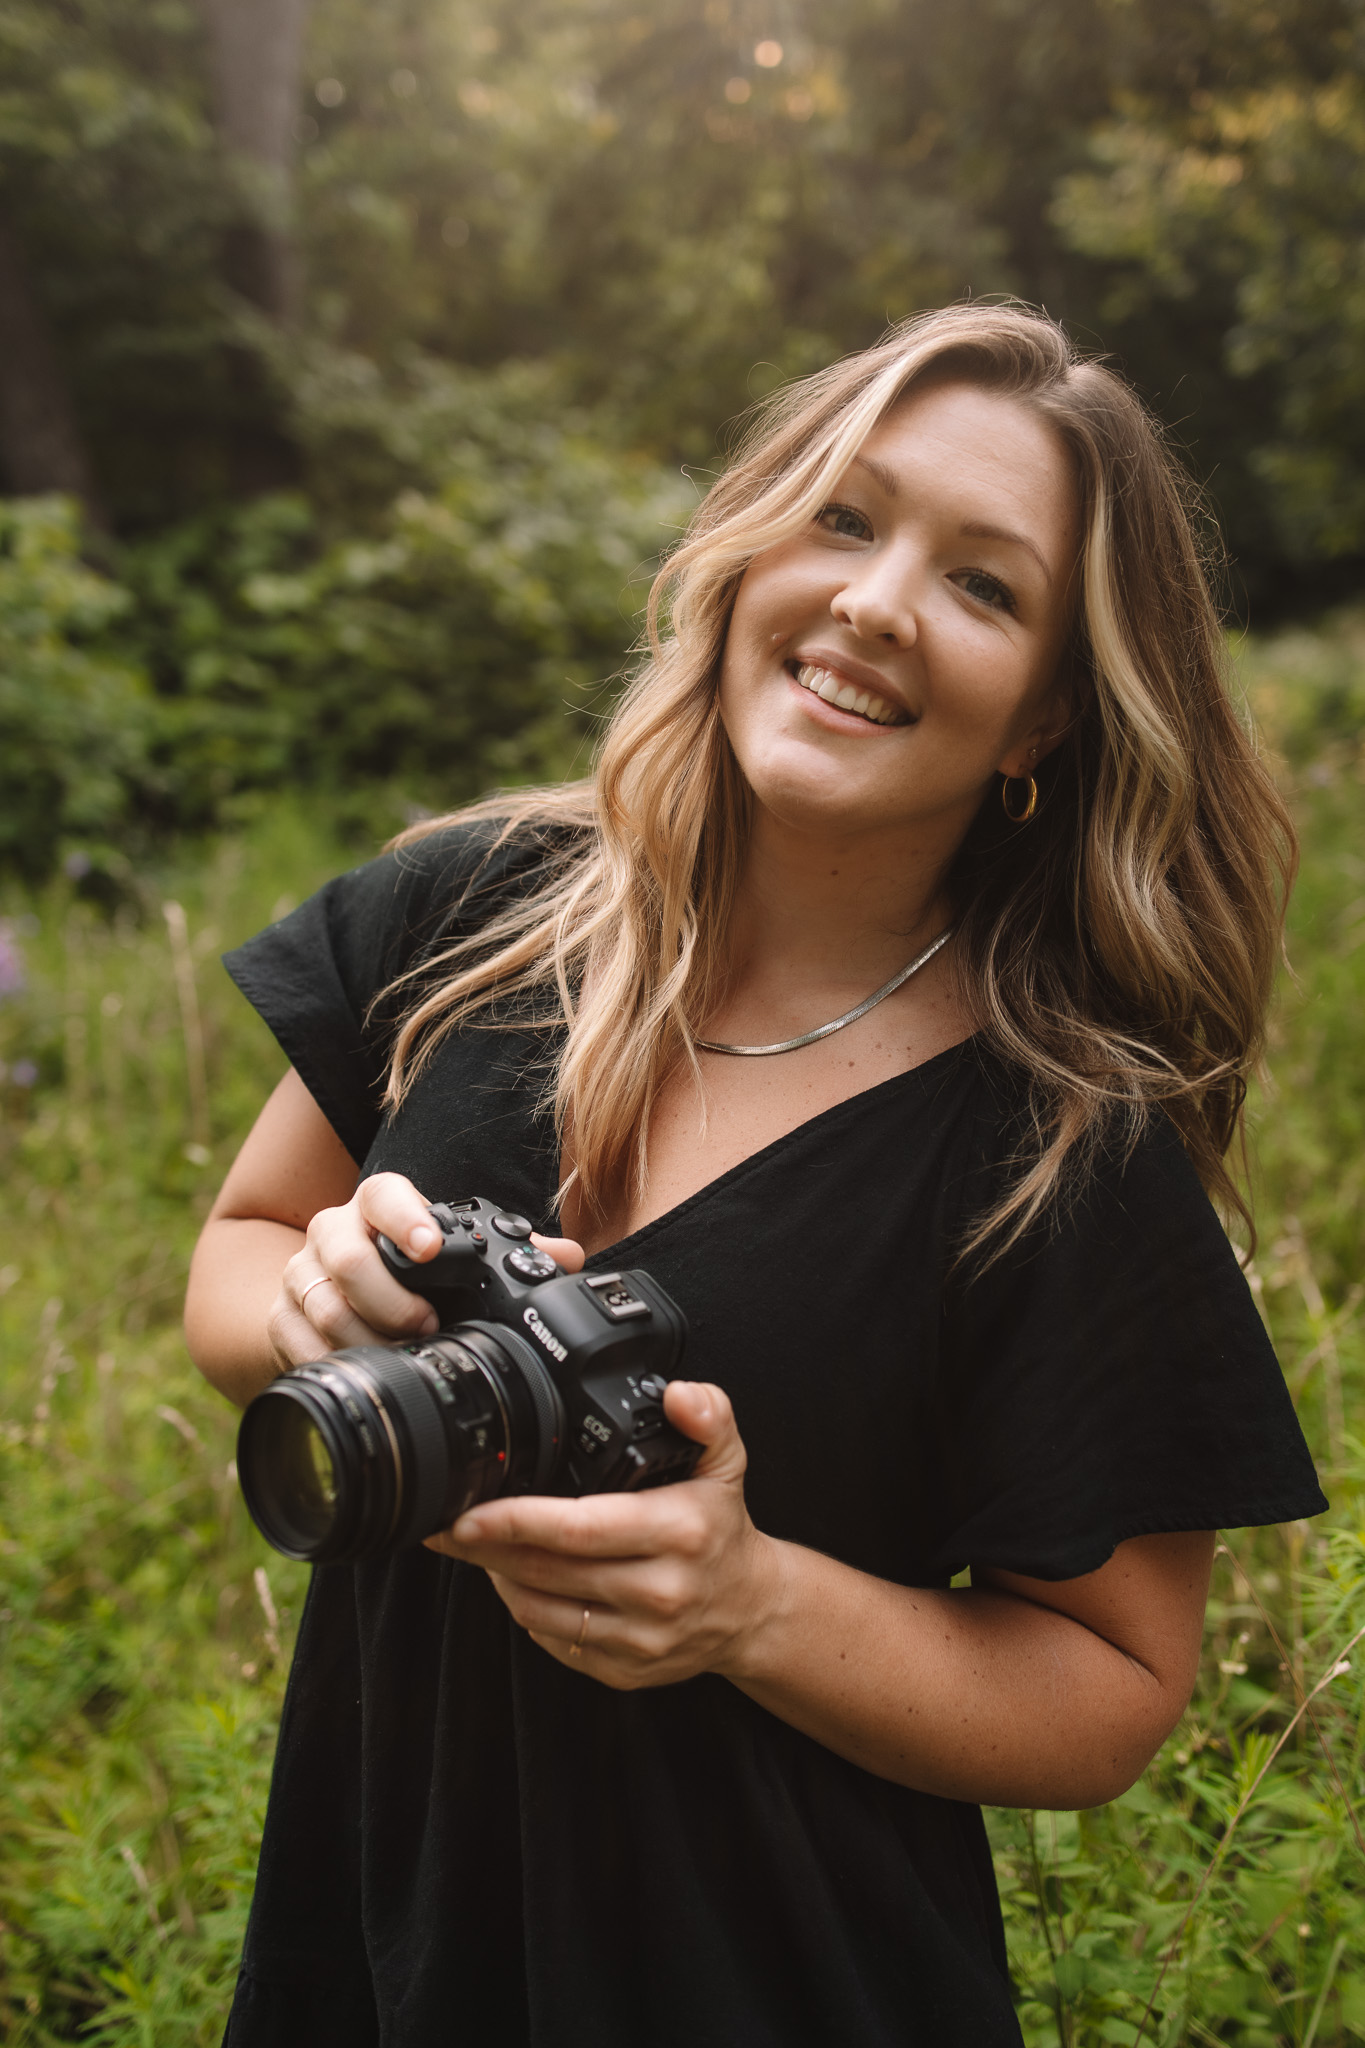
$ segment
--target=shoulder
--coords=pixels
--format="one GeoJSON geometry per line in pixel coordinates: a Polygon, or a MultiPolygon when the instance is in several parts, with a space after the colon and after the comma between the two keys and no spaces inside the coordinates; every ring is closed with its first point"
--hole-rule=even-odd
{"type": "Polygon", "coordinates": [[[569,829],[561,818],[536,818],[528,804],[520,816],[498,815],[490,806],[395,843],[374,859],[335,877],[296,910],[224,957],[229,973],[269,1026],[356,1161],[363,1160],[376,1132],[392,1028],[417,995],[427,962],[435,972],[453,944],[478,937],[515,891],[530,891],[590,843],[587,828],[569,829]]]}
{"type": "MultiPolygon", "coordinates": [[[[1111,1215],[1135,1216],[1152,1206],[1166,1216],[1172,1209],[1205,1217],[1221,1232],[1215,1212],[1174,1121],[1158,1102],[1130,1110],[1118,1105],[1073,1147],[1059,1176],[1055,1196],[1029,1238],[1030,1249],[1089,1222],[1095,1228],[1111,1215]]],[[[964,1164],[964,1195],[990,1207],[1037,1157],[1042,1135],[1027,1072],[982,1045],[974,1050],[969,1097],[969,1137],[964,1164]]]]}
{"type": "Polygon", "coordinates": [[[340,944],[359,942],[372,961],[375,978],[382,981],[409,969],[427,950],[473,936],[515,897],[529,893],[584,851],[591,833],[551,817],[500,814],[482,809],[471,816],[458,816],[400,838],[373,860],[333,881],[324,891],[330,924],[340,944]]]}

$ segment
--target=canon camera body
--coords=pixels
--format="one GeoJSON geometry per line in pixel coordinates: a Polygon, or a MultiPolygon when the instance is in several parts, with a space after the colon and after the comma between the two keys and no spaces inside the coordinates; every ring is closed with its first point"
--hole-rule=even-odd
{"type": "Polygon", "coordinates": [[[274,1548],[293,1558],[330,1562],[383,1556],[428,1537],[480,1501],[515,1493],[579,1494],[639,1489],[690,1476],[702,1448],[666,1422],[663,1390],[682,1358],[686,1335],[684,1315],[644,1271],[568,1274],[531,1242],[531,1223],[480,1196],[431,1206],[443,1242],[430,1261],[412,1262],[384,1235],[377,1245],[388,1272],[433,1305],[443,1325],[435,1336],[405,1345],[350,1347],[283,1374],[249,1404],[240,1426],[236,1465],[251,1517],[274,1548]]]}

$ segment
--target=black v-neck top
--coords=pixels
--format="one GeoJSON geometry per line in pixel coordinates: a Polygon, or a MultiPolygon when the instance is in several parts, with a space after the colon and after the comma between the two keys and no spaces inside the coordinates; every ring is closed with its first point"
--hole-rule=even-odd
{"type": "MultiPolygon", "coordinates": [[[[1013,2048],[1018,2042],[985,1829],[976,1807],[908,1790],[850,1765],[714,1676],[620,1694],[551,1660],[513,1624],[481,1571],[416,1548],[388,1562],[314,1571],[290,1679],[246,1949],[227,2039],[237,2048],[712,2048],[1013,2048]]],[[[1020,1083],[970,1041],[814,1117],[589,1264],[645,1266],[683,1306],[691,1329],[685,1372],[728,1389],[749,1454],[748,1503],[758,1527],[898,1583],[941,1587],[968,1564],[1063,1580],[1098,1568],[1125,1537],[1310,1517],[1325,1507],[1274,1356],[1233,1255],[1172,1126],[1159,1118],[1129,1158],[1115,1151],[1071,1208],[983,1274],[955,1263],[963,1230],[1001,1188],[1019,1137],[1020,1083]]],[[[394,1117],[379,1109],[394,1004],[371,1000],[430,946],[479,929],[507,891],[528,887],[552,842],[527,837],[491,853],[487,826],[443,831],[342,877],[227,961],[363,1172],[402,1171],[435,1200],[483,1191],[553,1229],[558,1150],[544,1095],[558,1035],[517,1017],[449,1035],[394,1117]]]]}

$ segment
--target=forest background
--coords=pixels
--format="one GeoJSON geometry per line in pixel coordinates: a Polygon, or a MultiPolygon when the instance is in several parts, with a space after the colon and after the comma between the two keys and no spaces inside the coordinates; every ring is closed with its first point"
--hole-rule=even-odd
{"type": "Polygon", "coordinates": [[[1003,290],[1040,302],[1135,379],[1200,477],[1226,537],[1225,592],[1243,686],[1301,820],[1306,852],[1268,1074],[1253,1107],[1262,1246],[1251,1272],[1335,1503],[1323,1524],[1226,1540],[1202,1685],[1188,1719],[1132,1795],[1096,1815],[993,1818],[1022,2016],[1030,2045],[1206,2041],[1256,2048],[1365,2040],[1365,1840],[1358,1815],[1365,1699],[1351,1645],[1365,1618],[1361,1197],[1365,1179],[1364,625],[1353,607],[1365,567],[1365,5],[1345,0],[0,0],[0,1606],[0,2035],[19,2044],[216,2042],[240,1936],[300,1580],[246,1525],[231,1476],[231,1418],[188,1369],[175,1325],[189,1244],[279,1058],[212,958],[409,817],[500,784],[579,771],[637,632],[644,589],[755,399],[923,306],[1003,290]]]}

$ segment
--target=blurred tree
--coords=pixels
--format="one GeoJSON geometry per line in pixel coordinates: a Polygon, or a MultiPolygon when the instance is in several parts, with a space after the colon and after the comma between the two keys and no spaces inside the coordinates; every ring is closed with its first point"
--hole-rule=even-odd
{"type": "Polygon", "coordinates": [[[101,497],[119,531],[160,523],[213,499],[277,481],[281,473],[278,404],[244,345],[238,304],[222,285],[221,240],[239,210],[209,118],[209,60],[201,14],[188,0],[7,0],[0,10],[0,200],[27,262],[33,297],[54,339],[52,361],[62,366],[101,497]]]}
{"type": "Polygon", "coordinates": [[[294,159],[303,63],[303,38],[311,0],[202,0],[210,32],[217,127],[238,187],[243,213],[227,230],[229,280],[250,300],[278,319],[294,317],[299,309],[298,256],[294,214],[294,159]]]}
{"type": "Polygon", "coordinates": [[[92,524],[103,527],[105,518],[96,496],[90,466],[48,320],[35,296],[24,251],[7,218],[0,211],[0,454],[11,490],[18,494],[65,493],[81,501],[92,524]]]}

